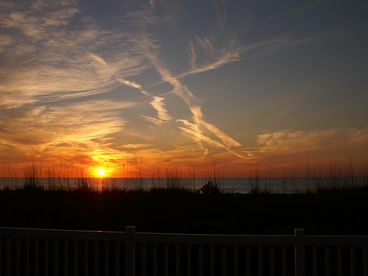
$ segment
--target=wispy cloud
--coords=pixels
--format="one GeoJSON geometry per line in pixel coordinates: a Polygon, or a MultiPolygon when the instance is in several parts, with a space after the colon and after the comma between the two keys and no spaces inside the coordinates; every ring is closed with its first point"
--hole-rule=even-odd
{"type": "Polygon", "coordinates": [[[46,106],[8,109],[0,115],[0,127],[7,131],[0,135],[0,144],[3,143],[30,157],[36,157],[41,154],[47,154],[42,158],[49,158],[59,156],[60,161],[75,155],[84,155],[90,158],[114,158],[106,154],[97,156],[96,151],[97,149],[102,152],[109,152],[113,151],[110,136],[123,130],[127,122],[119,116],[122,110],[134,107],[135,103],[127,102],[115,102],[108,100],[101,100],[97,101],[88,101],[60,106],[46,106]]]}
{"type": "Polygon", "coordinates": [[[80,15],[77,7],[72,1],[67,3],[50,1],[50,2],[37,2],[33,7],[25,4],[10,11],[0,11],[0,26],[5,30],[10,31],[15,34],[9,38],[9,35],[2,37],[0,46],[4,59],[0,73],[1,79],[0,85],[1,95],[11,105],[16,105],[38,101],[46,98],[56,100],[66,97],[78,97],[99,94],[111,89],[118,85],[117,78],[133,76],[146,69],[142,55],[138,48],[140,37],[126,32],[110,30],[105,30],[90,22],[83,23],[84,18],[80,15]],[[81,20],[80,26],[76,27],[70,21],[77,16],[76,20],[81,20]],[[122,45],[117,47],[111,48],[112,45],[122,45]],[[12,97],[15,93],[17,97],[12,97]]]}
{"type": "Polygon", "coordinates": [[[341,147],[346,150],[347,146],[361,144],[368,144],[368,129],[330,129],[326,130],[313,130],[309,131],[301,130],[282,130],[274,132],[260,134],[257,139],[257,142],[261,152],[266,153],[275,153],[280,154],[298,152],[307,152],[321,149],[341,147]]]}
{"type": "Polygon", "coordinates": [[[163,123],[172,119],[172,118],[165,107],[165,98],[164,98],[160,96],[155,96],[143,89],[142,85],[136,82],[128,80],[120,79],[118,80],[123,84],[128,86],[139,90],[142,94],[151,98],[150,104],[154,109],[157,113],[157,118],[155,118],[145,115],[142,117],[151,122],[157,125],[161,125],[163,123]]]}
{"type": "Polygon", "coordinates": [[[221,149],[225,150],[235,156],[239,158],[244,159],[245,157],[233,150],[228,146],[210,137],[210,135],[204,133],[203,129],[196,124],[190,122],[186,120],[179,120],[177,121],[183,124],[183,126],[179,128],[185,133],[191,137],[195,142],[199,143],[199,147],[204,151],[204,156],[205,158],[208,153],[208,149],[203,146],[203,142],[204,143],[212,147],[221,149]]]}
{"type": "Polygon", "coordinates": [[[145,92],[140,84],[136,82],[122,79],[119,79],[119,81],[123,84],[133,88],[139,89],[144,95],[147,95],[147,93],[145,92]]]}
{"type": "Polygon", "coordinates": [[[1,140],[6,140],[10,143],[16,143],[24,139],[28,141],[27,144],[57,143],[71,140],[75,142],[93,139],[103,138],[119,130],[124,124],[124,120],[115,116],[124,109],[133,107],[136,104],[129,102],[113,102],[109,100],[100,100],[98,101],[91,101],[71,104],[60,106],[46,106],[8,109],[0,115],[1,123],[1,127],[7,131],[7,135],[2,135],[1,140]],[[26,137],[31,134],[36,139],[30,139],[26,137]]]}
{"type": "Polygon", "coordinates": [[[240,45],[234,40],[230,40],[226,46],[222,48],[215,48],[215,44],[206,37],[202,38],[196,37],[195,41],[189,41],[188,45],[189,49],[190,69],[182,73],[177,75],[177,78],[184,78],[189,76],[214,70],[222,67],[227,64],[251,57],[272,53],[278,51],[280,51],[321,38],[322,35],[313,35],[315,36],[301,37],[277,37],[269,40],[248,44],[250,45],[240,45]]]}
{"type": "Polygon", "coordinates": [[[151,104],[153,108],[157,111],[157,115],[160,120],[163,121],[167,121],[171,119],[171,117],[165,107],[164,98],[162,97],[154,96],[153,99],[150,104],[151,104]]]}
{"type": "MultiPolygon", "coordinates": [[[[148,66],[144,59],[143,52],[140,48],[140,41],[145,34],[139,35],[125,30],[103,28],[81,13],[75,1],[45,1],[25,2],[19,5],[14,5],[10,2],[1,2],[0,23],[2,31],[0,37],[0,57],[2,61],[0,68],[0,130],[0,143],[6,147],[1,149],[1,155],[10,148],[25,160],[27,156],[34,158],[40,156],[49,159],[68,159],[73,160],[72,156],[84,156],[91,161],[98,162],[106,161],[115,162],[129,155],[127,151],[117,149],[117,139],[114,137],[123,131],[128,135],[130,131],[125,127],[130,123],[122,116],[122,111],[136,107],[136,103],[132,101],[100,99],[92,98],[102,94],[110,93],[115,89],[121,89],[120,79],[125,79],[139,74],[146,70],[148,66]]],[[[158,118],[162,121],[171,119],[166,111],[163,97],[151,96],[151,105],[157,112],[158,118]]]]}
{"type": "Polygon", "coordinates": [[[242,52],[242,47],[236,45],[235,41],[231,40],[225,47],[219,48],[211,41],[209,37],[197,37],[193,40],[190,40],[188,44],[189,50],[189,55],[191,68],[187,71],[178,75],[177,78],[183,78],[187,76],[209,71],[214,70],[223,66],[229,63],[240,60],[242,52]]]}
{"type": "Polygon", "coordinates": [[[180,119],[177,121],[185,125],[180,127],[186,134],[192,137],[195,142],[199,144],[201,149],[202,149],[205,157],[208,152],[208,149],[204,147],[203,142],[211,146],[224,149],[238,157],[242,158],[244,157],[237,153],[231,148],[240,146],[240,143],[239,143],[212,124],[209,123],[205,120],[201,109],[199,100],[194,95],[178,78],[172,75],[168,69],[163,66],[157,57],[154,52],[147,50],[147,56],[156,69],[160,74],[162,79],[172,85],[173,87],[172,93],[181,98],[187,105],[192,114],[193,120],[193,124],[184,119],[180,119]],[[215,140],[219,138],[219,141],[215,140]]]}

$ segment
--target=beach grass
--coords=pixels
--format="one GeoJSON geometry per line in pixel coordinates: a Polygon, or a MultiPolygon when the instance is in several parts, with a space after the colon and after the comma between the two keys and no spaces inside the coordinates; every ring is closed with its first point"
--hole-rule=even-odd
{"type": "Polygon", "coordinates": [[[230,194],[219,193],[213,194],[202,194],[195,191],[173,188],[145,190],[104,190],[99,192],[87,189],[67,190],[43,190],[36,188],[0,191],[0,225],[6,227],[28,227],[74,229],[123,230],[126,225],[135,225],[139,231],[203,233],[282,234],[290,234],[294,228],[305,228],[308,234],[368,234],[368,224],[365,218],[368,211],[368,186],[358,188],[322,190],[315,193],[295,194],[272,194],[268,193],[230,194]]]}

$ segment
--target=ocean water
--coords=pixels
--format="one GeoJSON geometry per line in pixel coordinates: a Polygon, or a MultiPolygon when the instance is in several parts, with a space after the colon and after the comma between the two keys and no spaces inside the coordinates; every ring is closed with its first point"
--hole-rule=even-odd
{"type": "Polygon", "coordinates": [[[219,178],[215,179],[209,178],[107,178],[103,179],[91,178],[79,179],[81,178],[40,178],[33,180],[25,178],[0,178],[0,189],[18,189],[33,183],[47,190],[53,190],[58,189],[71,190],[83,187],[87,187],[99,191],[106,189],[147,190],[153,188],[184,188],[194,190],[198,190],[204,185],[210,181],[217,184],[221,191],[225,193],[247,193],[254,191],[276,193],[300,193],[316,191],[320,189],[360,187],[368,184],[368,177],[312,177],[308,178],[304,177],[259,177],[255,178],[247,177],[240,177],[236,178],[219,178]]]}

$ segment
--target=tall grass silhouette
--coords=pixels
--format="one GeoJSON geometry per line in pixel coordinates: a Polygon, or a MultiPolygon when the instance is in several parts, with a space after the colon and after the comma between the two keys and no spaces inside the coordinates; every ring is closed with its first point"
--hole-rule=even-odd
{"type": "MultiPolygon", "coordinates": [[[[20,189],[31,190],[68,191],[83,190],[90,191],[113,190],[179,190],[197,192],[201,191],[224,192],[235,192],[226,187],[231,178],[224,177],[217,171],[214,165],[207,176],[199,175],[192,171],[178,169],[166,169],[163,173],[156,170],[152,172],[150,178],[144,178],[140,168],[134,177],[126,178],[111,178],[101,179],[89,177],[86,169],[80,168],[73,171],[75,176],[71,177],[69,166],[51,167],[44,167],[33,161],[24,169],[24,173],[21,177],[15,178],[10,177],[0,178],[0,189],[20,189]]],[[[280,176],[272,176],[271,171],[265,169],[258,165],[250,168],[248,174],[240,179],[239,190],[243,192],[256,194],[267,193],[277,194],[314,193],[321,191],[343,189],[341,190],[360,188],[368,185],[368,167],[354,168],[351,158],[347,164],[332,164],[328,167],[322,168],[308,165],[298,170],[285,172],[280,176]]]]}

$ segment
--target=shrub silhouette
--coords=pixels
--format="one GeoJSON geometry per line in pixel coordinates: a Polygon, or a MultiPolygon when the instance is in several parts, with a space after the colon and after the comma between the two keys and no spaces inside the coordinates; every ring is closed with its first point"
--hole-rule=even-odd
{"type": "Polygon", "coordinates": [[[211,182],[213,181],[208,181],[207,184],[203,185],[199,190],[200,193],[205,194],[221,194],[221,191],[217,184],[218,183],[211,182]]]}

